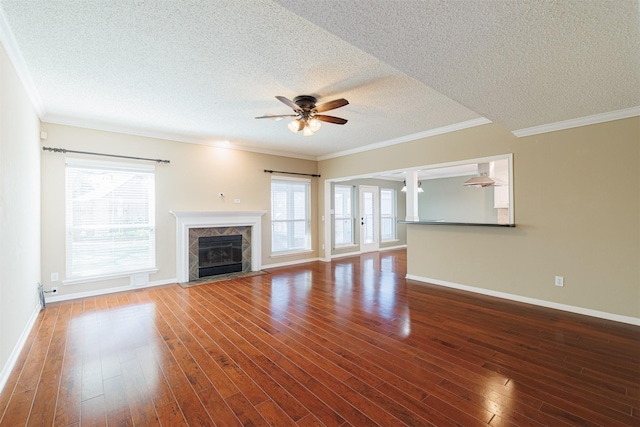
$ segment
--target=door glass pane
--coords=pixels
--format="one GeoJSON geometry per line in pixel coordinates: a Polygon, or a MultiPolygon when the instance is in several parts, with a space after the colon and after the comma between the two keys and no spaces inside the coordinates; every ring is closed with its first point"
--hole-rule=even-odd
{"type": "Polygon", "coordinates": [[[374,194],[366,190],[363,194],[363,206],[364,228],[363,226],[364,243],[368,244],[375,242],[374,222],[374,194]]]}

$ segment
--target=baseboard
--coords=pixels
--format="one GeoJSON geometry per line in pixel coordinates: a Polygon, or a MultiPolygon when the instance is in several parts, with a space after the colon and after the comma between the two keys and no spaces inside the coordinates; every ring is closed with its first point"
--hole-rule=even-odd
{"type": "MultiPolygon", "coordinates": [[[[363,254],[362,252],[358,250],[358,251],[349,252],[336,254],[331,255],[331,259],[336,259],[341,258],[361,255],[363,254]]],[[[406,249],[407,245],[403,244],[404,245],[400,245],[385,247],[379,247],[378,252],[388,251],[393,250],[402,249],[406,249]]]]}
{"type": "Polygon", "coordinates": [[[406,243],[401,245],[391,246],[387,247],[383,247],[379,248],[379,250],[380,252],[385,251],[401,249],[406,249],[407,247],[406,243]]]}
{"type": "Polygon", "coordinates": [[[357,256],[363,254],[359,251],[356,251],[352,252],[335,254],[331,255],[331,260],[335,259],[348,257],[357,256]]]}
{"type": "Polygon", "coordinates": [[[1,371],[0,372],[0,393],[2,392],[15,365],[19,356],[34,325],[41,310],[40,304],[38,303],[28,321],[19,339],[1,371]]]}
{"type": "Polygon", "coordinates": [[[56,302],[70,300],[89,297],[105,295],[120,292],[151,287],[160,286],[168,284],[178,283],[176,278],[171,279],[151,282],[141,286],[135,286],[129,285],[111,288],[101,289],[91,291],[72,293],[67,295],[55,296],[46,298],[46,303],[56,302]]]}
{"type": "Polygon", "coordinates": [[[285,262],[279,263],[274,264],[262,265],[262,269],[266,269],[280,267],[295,265],[318,261],[322,260],[318,257],[314,257],[316,258],[311,258],[299,260],[285,262]]]}
{"type": "Polygon", "coordinates": [[[510,300],[560,310],[588,316],[640,326],[640,318],[626,316],[579,307],[563,304],[512,294],[481,288],[434,279],[413,275],[407,274],[405,278],[417,281],[436,285],[480,294],[510,300]]]}

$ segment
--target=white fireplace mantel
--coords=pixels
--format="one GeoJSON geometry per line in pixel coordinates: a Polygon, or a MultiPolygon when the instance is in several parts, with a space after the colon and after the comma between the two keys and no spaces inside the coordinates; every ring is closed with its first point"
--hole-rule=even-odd
{"type": "Polygon", "coordinates": [[[189,229],[194,228],[246,226],[252,227],[251,234],[251,271],[258,271],[262,268],[261,259],[262,252],[261,245],[261,229],[262,217],[266,212],[266,210],[258,211],[170,211],[176,218],[176,277],[179,282],[189,282],[189,229]]]}

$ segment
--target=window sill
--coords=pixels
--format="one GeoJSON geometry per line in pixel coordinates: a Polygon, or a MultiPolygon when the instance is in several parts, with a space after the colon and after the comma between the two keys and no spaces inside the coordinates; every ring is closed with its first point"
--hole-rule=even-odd
{"type": "Polygon", "coordinates": [[[400,241],[399,239],[391,239],[387,240],[381,240],[381,243],[396,243],[400,241]]]}
{"type": "Polygon", "coordinates": [[[313,253],[313,250],[310,250],[307,249],[303,250],[299,250],[282,252],[272,253],[269,258],[279,258],[297,255],[300,255],[313,253]]]}
{"type": "Polygon", "coordinates": [[[125,272],[119,273],[108,274],[104,275],[87,277],[67,279],[62,281],[62,285],[73,285],[107,280],[120,278],[129,277],[141,274],[153,274],[158,272],[158,268],[153,268],[149,269],[144,269],[125,272]]]}

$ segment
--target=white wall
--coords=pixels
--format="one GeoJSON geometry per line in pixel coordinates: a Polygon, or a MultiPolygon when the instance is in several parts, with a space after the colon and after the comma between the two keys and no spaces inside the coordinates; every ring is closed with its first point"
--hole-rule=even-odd
{"type": "Polygon", "coordinates": [[[37,310],[37,284],[40,279],[40,169],[39,120],[30,100],[3,47],[0,44],[0,390],[17,356],[21,340],[26,334],[37,310]]]}

